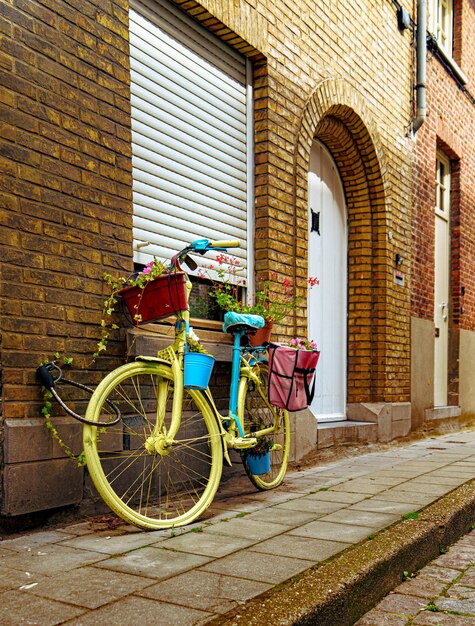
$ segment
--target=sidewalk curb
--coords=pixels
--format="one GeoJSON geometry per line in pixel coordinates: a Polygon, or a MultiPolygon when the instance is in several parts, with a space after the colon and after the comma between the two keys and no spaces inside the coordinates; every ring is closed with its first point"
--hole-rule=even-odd
{"type": "Polygon", "coordinates": [[[209,622],[213,626],[224,624],[231,626],[253,625],[257,626],[280,625],[311,626],[350,626],[374,606],[403,580],[403,572],[414,573],[438,556],[453,543],[469,531],[475,520],[475,480],[471,480],[420,511],[417,519],[405,519],[382,531],[374,538],[347,550],[342,554],[319,567],[313,568],[248,602],[245,606],[209,622]]]}

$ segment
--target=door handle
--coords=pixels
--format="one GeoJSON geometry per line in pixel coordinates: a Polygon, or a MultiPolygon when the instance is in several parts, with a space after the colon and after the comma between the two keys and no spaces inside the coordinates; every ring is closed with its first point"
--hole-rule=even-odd
{"type": "Polygon", "coordinates": [[[443,321],[447,321],[448,315],[448,303],[444,302],[442,303],[439,304],[439,305],[442,310],[442,317],[443,321]]]}

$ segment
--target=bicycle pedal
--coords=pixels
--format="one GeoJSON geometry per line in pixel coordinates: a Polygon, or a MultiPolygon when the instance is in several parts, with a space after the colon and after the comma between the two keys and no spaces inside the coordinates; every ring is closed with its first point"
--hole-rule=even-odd
{"type": "Polygon", "coordinates": [[[257,439],[255,438],[247,438],[237,437],[232,440],[232,448],[237,449],[246,449],[253,448],[257,443],[257,439]]]}

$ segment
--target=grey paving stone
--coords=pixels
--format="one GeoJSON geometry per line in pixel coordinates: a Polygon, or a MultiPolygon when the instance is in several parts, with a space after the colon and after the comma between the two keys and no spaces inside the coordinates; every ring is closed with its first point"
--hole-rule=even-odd
{"type": "Polygon", "coordinates": [[[279,510],[287,510],[308,512],[312,513],[316,518],[338,510],[345,507],[344,503],[335,502],[320,500],[310,497],[304,497],[295,499],[272,507],[277,518],[279,510]]]}
{"type": "Polygon", "coordinates": [[[44,598],[40,598],[22,591],[7,591],[0,594],[0,624],[3,626],[18,626],[21,624],[44,626],[54,626],[79,615],[83,613],[84,609],[57,602],[44,598]]]}
{"type": "Polygon", "coordinates": [[[160,544],[161,548],[218,558],[226,555],[246,547],[253,543],[246,538],[210,533],[206,530],[202,532],[190,533],[170,539],[160,544]]]}
{"type": "Polygon", "coordinates": [[[104,531],[98,533],[91,534],[74,537],[61,542],[59,545],[63,546],[67,546],[78,549],[94,551],[105,554],[117,554],[126,552],[158,543],[160,539],[156,538],[145,532],[129,534],[111,535],[104,531]]]}
{"type": "Polygon", "coordinates": [[[206,528],[206,532],[233,536],[247,539],[251,543],[255,543],[279,534],[282,532],[282,525],[269,522],[263,522],[249,519],[246,517],[242,518],[234,518],[226,522],[222,522],[206,528]]]}
{"type": "Polygon", "coordinates": [[[357,503],[349,507],[348,510],[369,511],[385,513],[390,513],[401,516],[401,515],[413,512],[416,510],[413,504],[409,503],[395,502],[387,500],[383,500],[379,499],[379,495],[357,503]]]}
{"type": "Polygon", "coordinates": [[[49,544],[45,544],[29,551],[23,551],[0,559],[0,566],[17,570],[50,576],[84,566],[99,562],[107,557],[99,553],[85,550],[79,550],[72,548],[49,544]]]}
{"type": "Polygon", "coordinates": [[[326,491],[318,491],[314,494],[310,494],[306,497],[309,499],[313,499],[325,501],[336,502],[347,504],[353,504],[364,500],[368,498],[368,494],[353,493],[341,491],[334,491],[330,489],[326,491]]]}
{"type": "Polygon", "coordinates": [[[21,587],[25,585],[29,585],[33,583],[38,582],[44,578],[43,575],[26,571],[20,571],[6,568],[2,565],[0,568],[0,591],[4,591],[14,589],[18,590],[21,587]]]}
{"type": "Polygon", "coordinates": [[[344,543],[355,543],[364,539],[373,533],[374,529],[370,527],[358,526],[354,526],[347,524],[328,522],[318,520],[311,522],[289,532],[288,534],[297,536],[308,537],[333,541],[337,540],[344,543]]]}
{"type": "Polygon", "coordinates": [[[39,550],[41,546],[60,542],[68,537],[74,537],[74,534],[69,534],[64,532],[53,530],[55,531],[46,531],[38,532],[11,539],[4,539],[0,541],[0,548],[6,548],[10,550],[14,550],[19,552],[26,551],[39,550]]]}
{"type": "Polygon", "coordinates": [[[392,524],[400,519],[400,516],[396,514],[382,513],[367,511],[359,511],[352,509],[343,509],[345,510],[340,510],[321,518],[321,521],[337,522],[343,524],[347,524],[370,527],[374,529],[379,529],[392,524]]]}
{"type": "Polygon", "coordinates": [[[395,490],[395,487],[382,493],[378,494],[377,499],[382,500],[405,503],[409,503],[414,505],[414,510],[417,510],[424,506],[426,506],[437,499],[437,497],[430,495],[425,495],[421,493],[415,493],[408,491],[395,490]]]}
{"type": "Polygon", "coordinates": [[[279,508],[277,515],[274,507],[270,507],[250,514],[248,519],[258,521],[275,523],[280,524],[284,527],[283,530],[295,527],[312,520],[316,517],[312,512],[298,511],[291,509],[279,508]]]}
{"type": "Polygon", "coordinates": [[[371,495],[379,493],[385,490],[384,485],[373,483],[369,483],[367,480],[359,479],[345,482],[335,486],[331,489],[334,491],[343,491],[352,493],[365,494],[369,494],[371,495]]]}
{"type": "Polygon", "coordinates": [[[178,606],[174,604],[168,604],[141,597],[130,597],[93,611],[71,621],[65,622],[68,626],[97,626],[128,625],[137,624],[141,626],[198,626],[207,622],[211,615],[209,613],[190,608],[178,606]]]}
{"type": "Polygon", "coordinates": [[[411,480],[390,489],[392,493],[401,493],[408,492],[415,495],[420,494],[427,496],[433,496],[434,499],[446,494],[454,489],[453,486],[437,484],[433,479],[432,482],[418,482],[411,480]]]}
{"type": "Polygon", "coordinates": [[[60,575],[44,579],[27,592],[34,595],[60,601],[90,609],[95,609],[112,601],[131,594],[153,583],[150,579],[107,570],[103,570],[93,567],[84,567],[72,571],[66,575],[60,575]]]}
{"type": "Polygon", "coordinates": [[[280,555],[304,559],[309,559],[317,563],[325,560],[347,548],[348,544],[336,541],[331,541],[287,534],[284,534],[277,537],[272,538],[257,544],[251,548],[252,551],[273,554],[282,554],[280,555]]]}
{"type": "Polygon", "coordinates": [[[307,569],[313,565],[313,561],[292,558],[279,555],[272,555],[247,551],[242,551],[212,562],[200,568],[205,571],[257,581],[278,584],[307,569]]]}
{"type": "Polygon", "coordinates": [[[161,580],[207,563],[211,559],[204,556],[171,551],[160,548],[149,547],[134,551],[122,556],[110,558],[98,564],[99,567],[112,570],[161,580]]]}
{"type": "Polygon", "coordinates": [[[426,484],[433,481],[435,483],[439,485],[453,486],[457,486],[465,482],[464,478],[449,476],[444,474],[439,476],[434,476],[430,473],[421,477],[413,479],[411,482],[416,483],[420,482],[426,484]]]}
{"type": "Polygon", "coordinates": [[[155,600],[168,601],[173,600],[176,604],[220,614],[228,612],[248,600],[263,593],[272,587],[270,584],[207,572],[194,570],[148,587],[138,594],[155,600]]]}

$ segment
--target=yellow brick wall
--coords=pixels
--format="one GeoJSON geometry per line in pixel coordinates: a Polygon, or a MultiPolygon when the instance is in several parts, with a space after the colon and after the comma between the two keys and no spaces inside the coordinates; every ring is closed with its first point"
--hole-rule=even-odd
{"type": "MultiPolygon", "coordinates": [[[[409,399],[409,297],[410,279],[409,256],[411,161],[413,141],[408,132],[411,120],[412,70],[412,29],[402,32],[398,29],[395,5],[389,1],[367,1],[359,4],[327,2],[233,1],[203,0],[201,6],[192,1],[175,2],[216,33],[254,60],[256,109],[256,270],[266,276],[271,270],[296,278],[300,295],[306,293],[307,176],[311,143],[315,136],[329,148],[339,168],[347,200],[349,224],[348,326],[348,403],[375,400],[404,401],[409,399]],[[404,287],[394,285],[394,259],[396,252],[406,259],[404,287]]],[[[283,335],[306,331],[306,311],[302,309],[279,330],[283,335]]]]}

